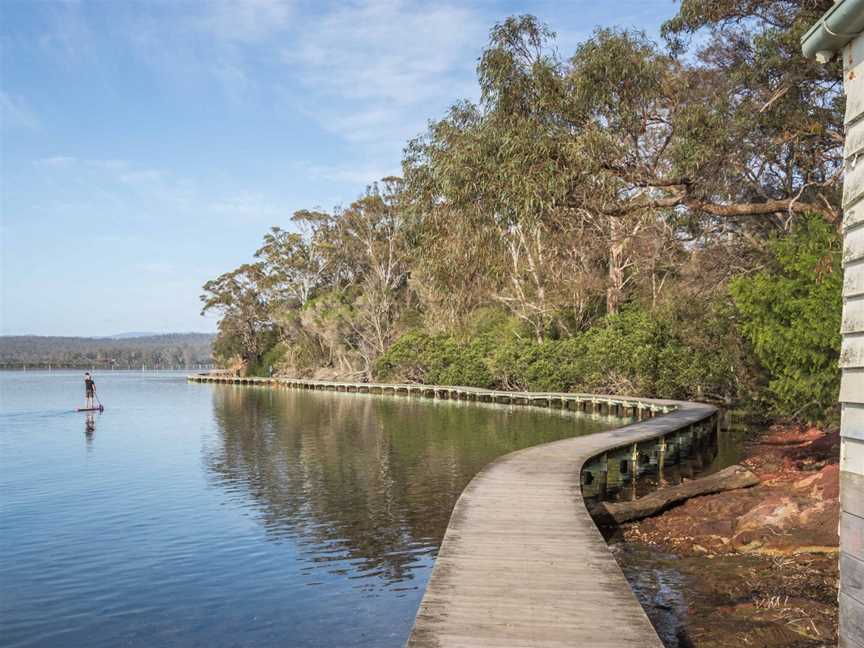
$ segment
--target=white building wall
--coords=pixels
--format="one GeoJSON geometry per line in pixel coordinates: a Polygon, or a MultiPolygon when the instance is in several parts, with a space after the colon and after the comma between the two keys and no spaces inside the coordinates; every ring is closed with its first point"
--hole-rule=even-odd
{"type": "Polygon", "coordinates": [[[843,226],[844,242],[843,260],[844,274],[841,368],[843,373],[840,396],[841,408],[841,517],[840,521],[841,553],[841,581],[839,598],[841,635],[840,648],[864,648],[864,36],[859,36],[843,49],[844,81],[847,98],[845,121],[846,129],[846,174],[843,196],[844,218],[843,226]]]}

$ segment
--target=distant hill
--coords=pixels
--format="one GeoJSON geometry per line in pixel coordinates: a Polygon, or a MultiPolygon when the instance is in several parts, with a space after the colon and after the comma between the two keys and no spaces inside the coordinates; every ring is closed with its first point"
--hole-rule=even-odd
{"type": "Polygon", "coordinates": [[[215,335],[207,333],[187,333],[153,334],[125,333],[122,337],[100,338],[32,336],[0,336],[0,368],[17,368],[25,366],[32,368],[44,367],[97,368],[139,368],[144,367],[160,369],[177,368],[194,368],[211,365],[212,343],[215,335]]]}
{"type": "Polygon", "coordinates": [[[154,337],[160,335],[159,333],[151,332],[125,332],[108,336],[104,336],[108,339],[124,339],[131,338],[154,337]]]}
{"type": "Polygon", "coordinates": [[[208,335],[213,336],[213,334],[189,332],[181,332],[165,334],[156,332],[124,332],[106,336],[102,336],[94,339],[120,339],[143,338],[150,338],[161,337],[167,335],[177,336],[190,335],[208,335]]]}

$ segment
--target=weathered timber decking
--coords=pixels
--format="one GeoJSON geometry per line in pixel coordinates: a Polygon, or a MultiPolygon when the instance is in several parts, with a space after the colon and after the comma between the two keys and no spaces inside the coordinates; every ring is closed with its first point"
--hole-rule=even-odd
{"type": "Polygon", "coordinates": [[[655,438],[665,450],[665,436],[715,423],[716,408],[707,405],[674,401],[579,394],[516,393],[459,387],[332,382],[278,378],[256,379],[196,374],[190,381],[260,384],[322,390],[423,395],[432,397],[555,407],[651,418],[611,431],[557,441],[517,451],[496,460],[478,473],[461,495],[455,507],[407,645],[411,648],[487,647],[492,648],[630,647],[659,648],[663,647],[586,508],[580,487],[584,463],[614,449],[633,447],[634,467],[639,444],[655,438]]]}

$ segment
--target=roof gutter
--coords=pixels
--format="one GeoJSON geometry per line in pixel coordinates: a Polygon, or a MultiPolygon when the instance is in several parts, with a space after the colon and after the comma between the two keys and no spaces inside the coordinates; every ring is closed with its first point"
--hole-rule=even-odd
{"type": "Polygon", "coordinates": [[[821,63],[827,62],[841,49],[852,40],[864,32],[864,0],[839,0],[824,14],[820,20],[807,31],[801,40],[803,53],[808,58],[814,58],[821,63]]]}

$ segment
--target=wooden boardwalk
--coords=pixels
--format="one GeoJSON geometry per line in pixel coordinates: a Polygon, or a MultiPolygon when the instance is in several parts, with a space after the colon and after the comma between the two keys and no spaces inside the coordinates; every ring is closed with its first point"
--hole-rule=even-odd
{"type": "MultiPolygon", "coordinates": [[[[513,452],[488,465],[471,481],[456,504],[408,643],[408,648],[509,648],[616,647],[662,648],[661,643],[584,505],[581,487],[583,464],[615,448],[633,448],[634,462],[639,444],[714,422],[716,408],[706,405],[672,401],[577,394],[545,394],[501,392],[458,387],[341,383],[287,379],[262,379],[251,381],[297,388],[380,393],[411,393],[434,397],[545,406],[633,415],[645,420],[611,431],[557,441],[513,452]]],[[[249,379],[190,376],[190,380],[246,383],[249,379]]]]}
{"type": "Polygon", "coordinates": [[[444,647],[624,647],[663,647],[586,508],[579,488],[581,467],[586,460],[613,448],[662,435],[714,415],[714,407],[689,405],[667,415],[608,432],[562,440],[511,453],[487,466],[468,484],[454,510],[408,644],[409,648],[444,647]]]}

